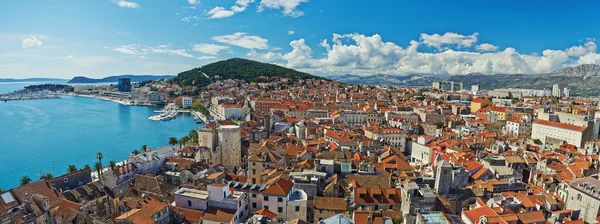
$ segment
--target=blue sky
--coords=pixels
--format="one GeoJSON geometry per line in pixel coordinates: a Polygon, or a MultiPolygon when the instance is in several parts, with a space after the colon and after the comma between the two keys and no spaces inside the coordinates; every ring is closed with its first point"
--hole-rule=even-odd
{"type": "Polygon", "coordinates": [[[600,56],[597,52],[596,38],[600,38],[600,2],[594,1],[464,1],[428,0],[413,1],[387,0],[370,1],[352,0],[126,0],[54,1],[6,0],[0,3],[0,77],[58,77],[67,78],[78,76],[100,77],[123,74],[173,74],[212,62],[233,57],[242,57],[281,65],[320,75],[329,75],[350,73],[363,75],[380,73],[397,74],[427,73],[432,74],[464,74],[472,72],[494,73],[541,73],[567,66],[600,62],[600,56]]]}

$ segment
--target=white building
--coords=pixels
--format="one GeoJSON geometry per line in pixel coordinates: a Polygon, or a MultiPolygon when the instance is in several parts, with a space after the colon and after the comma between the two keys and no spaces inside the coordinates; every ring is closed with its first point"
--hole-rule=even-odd
{"type": "Polygon", "coordinates": [[[192,106],[193,101],[191,97],[182,97],[182,108],[191,108],[192,106]]]}
{"type": "Polygon", "coordinates": [[[545,145],[549,145],[551,148],[556,147],[564,142],[580,147],[586,142],[598,136],[594,132],[594,130],[598,130],[598,123],[592,118],[584,115],[580,115],[561,112],[553,113],[545,113],[542,107],[538,112],[538,119],[535,119],[532,126],[532,139],[539,139],[545,145]]]}
{"type": "Polygon", "coordinates": [[[566,87],[563,89],[563,95],[565,98],[569,98],[570,96],[570,89],[566,87]]]}
{"type": "Polygon", "coordinates": [[[593,177],[585,177],[587,178],[577,179],[573,180],[569,185],[568,190],[568,196],[566,205],[566,209],[575,210],[580,210],[580,218],[584,220],[587,223],[597,223],[596,217],[600,216],[600,180],[593,177]]]}
{"type": "Polygon", "coordinates": [[[246,115],[248,114],[248,110],[243,105],[239,104],[220,104],[217,112],[221,119],[229,120],[238,119],[245,119],[246,115]]]}
{"type": "Polygon", "coordinates": [[[261,201],[262,207],[276,214],[280,217],[285,218],[285,220],[292,220],[296,219],[307,220],[307,206],[308,196],[303,190],[295,189],[292,182],[280,178],[272,184],[267,187],[262,193],[261,201]]]}
{"type": "Polygon", "coordinates": [[[204,221],[207,223],[222,223],[222,220],[229,220],[229,223],[238,223],[243,222],[250,213],[248,207],[248,198],[247,193],[238,191],[231,192],[229,186],[225,184],[212,184],[208,186],[208,191],[199,190],[186,188],[182,188],[175,192],[174,197],[174,206],[188,209],[204,211],[208,213],[220,214],[219,220],[212,220],[208,217],[204,217],[204,221]],[[214,212],[214,210],[219,210],[218,212],[214,212]]]}
{"type": "Polygon", "coordinates": [[[556,85],[553,85],[552,92],[552,96],[555,97],[561,97],[561,91],[558,84],[554,84],[556,85]]]}
{"type": "Polygon", "coordinates": [[[131,163],[137,167],[137,174],[144,174],[150,172],[156,175],[160,168],[164,165],[166,160],[170,158],[174,157],[174,148],[170,146],[163,146],[151,150],[146,152],[141,153],[137,155],[130,154],[130,156],[127,160],[127,163],[131,163]]]}
{"type": "Polygon", "coordinates": [[[523,117],[518,117],[507,120],[506,127],[505,125],[505,130],[508,135],[513,136],[519,138],[528,138],[531,136],[532,130],[532,121],[530,117],[528,116],[521,116],[523,117]]]}
{"type": "Polygon", "coordinates": [[[432,136],[422,135],[418,137],[417,142],[409,141],[411,154],[410,159],[411,162],[424,165],[432,163],[433,149],[426,144],[428,144],[432,141],[436,139],[436,138],[432,136]]]}

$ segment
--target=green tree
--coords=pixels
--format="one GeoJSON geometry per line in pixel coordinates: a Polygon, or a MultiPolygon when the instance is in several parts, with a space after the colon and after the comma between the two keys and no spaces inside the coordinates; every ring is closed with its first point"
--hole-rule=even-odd
{"type": "Polygon", "coordinates": [[[52,173],[46,173],[42,175],[42,178],[44,178],[48,180],[53,179],[54,177],[52,173]]]}
{"type": "Polygon", "coordinates": [[[109,166],[111,169],[115,169],[116,167],[116,162],[114,160],[110,160],[112,161],[109,161],[109,166]]]}
{"type": "Polygon", "coordinates": [[[542,145],[543,144],[541,140],[537,139],[534,139],[533,143],[534,141],[534,144],[538,145],[542,145]]]}
{"type": "Polygon", "coordinates": [[[98,174],[98,178],[100,179],[101,175],[102,168],[103,168],[101,163],[100,162],[96,162],[94,166],[94,172],[95,170],[98,174]]]}
{"type": "Polygon", "coordinates": [[[141,151],[142,152],[146,152],[148,147],[147,145],[142,145],[140,152],[141,151]]]}
{"type": "Polygon", "coordinates": [[[134,155],[137,155],[141,152],[139,150],[135,149],[132,151],[133,156],[134,155]]]}
{"type": "Polygon", "coordinates": [[[178,141],[176,137],[170,137],[169,140],[169,144],[173,146],[174,146],[179,143],[178,142],[178,141]]]}
{"type": "Polygon", "coordinates": [[[67,169],[67,173],[72,173],[77,171],[77,169],[75,165],[69,165],[67,169]]]}
{"type": "Polygon", "coordinates": [[[89,163],[88,165],[87,163],[84,167],[84,169],[90,169],[89,163]]]}
{"type": "Polygon", "coordinates": [[[20,186],[23,186],[28,184],[31,183],[32,180],[31,179],[29,176],[23,176],[22,178],[21,176],[20,182],[20,186]]]}
{"type": "Polygon", "coordinates": [[[6,191],[2,188],[0,188],[0,193],[4,193],[6,191]]]}
{"type": "MultiPolygon", "coordinates": [[[[102,164],[103,154],[100,152],[99,151],[96,155],[96,157],[99,161],[100,166],[102,167],[102,164]]],[[[102,172],[102,170],[99,171],[102,172]]]]}

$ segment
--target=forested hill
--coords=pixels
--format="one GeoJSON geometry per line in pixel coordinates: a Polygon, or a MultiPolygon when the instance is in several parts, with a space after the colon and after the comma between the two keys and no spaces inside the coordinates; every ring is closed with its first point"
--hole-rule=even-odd
{"type": "Polygon", "coordinates": [[[315,76],[302,72],[276,65],[238,58],[234,58],[226,60],[220,61],[179,73],[173,80],[175,82],[183,86],[192,86],[203,87],[211,83],[216,80],[233,79],[241,79],[250,82],[258,82],[269,81],[274,77],[284,77],[296,79],[310,79],[308,78],[324,79],[321,77],[315,76]]]}

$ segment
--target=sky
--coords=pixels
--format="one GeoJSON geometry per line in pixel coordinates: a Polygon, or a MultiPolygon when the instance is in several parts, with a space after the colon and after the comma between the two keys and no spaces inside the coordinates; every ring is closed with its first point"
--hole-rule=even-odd
{"type": "Polygon", "coordinates": [[[0,5],[0,78],[18,78],[41,77],[70,78],[75,76],[102,77],[125,74],[174,74],[220,60],[237,57],[277,64],[318,75],[425,74],[465,74],[475,72],[487,74],[510,73],[543,73],[568,66],[593,63],[600,64],[596,41],[600,36],[600,1],[517,0],[491,1],[466,0],[462,1],[434,0],[405,1],[401,0],[123,0],[63,0],[59,1],[3,0],[0,5]]]}

